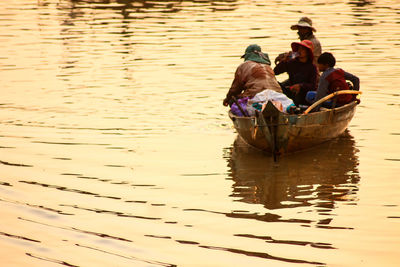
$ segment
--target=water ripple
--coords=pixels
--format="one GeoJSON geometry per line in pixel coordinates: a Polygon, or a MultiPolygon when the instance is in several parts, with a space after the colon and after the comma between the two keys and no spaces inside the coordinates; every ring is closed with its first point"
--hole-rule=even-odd
{"type": "Polygon", "coordinates": [[[397,259],[398,185],[394,182],[398,171],[398,122],[399,92],[400,3],[396,1],[312,1],[299,4],[289,0],[221,1],[48,0],[44,1],[1,1],[0,66],[2,93],[0,108],[0,159],[2,219],[1,235],[7,256],[1,258],[4,266],[15,260],[22,265],[55,264],[69,266],[92,264],[99,259],[120,266],[231,265],[244,263],[253,266],[264,266],[269,264],[357,265],[360,261],[390,266],[397,259]],[[269,156],[251,150],[235,139],[236,134],[221,103],[231,83],[245,47],[251,43],[259,43],[271,59],[290,48],[290,43],[299,39],[290,26],[303,16],[311,17],[323,49],[335,54],[337,66],[360,77],[363,97],[347,134],[312,150],[288,156],[275,165],[269,156]],[[383,244],[384,253],[370,253],[376,243],[383,244]],[[364,214],[372,214],[366,222],[364,214]]]}

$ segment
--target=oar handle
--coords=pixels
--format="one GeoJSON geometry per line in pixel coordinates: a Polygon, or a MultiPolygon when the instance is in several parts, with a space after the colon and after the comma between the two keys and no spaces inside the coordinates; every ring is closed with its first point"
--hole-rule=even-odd
{"type": "Polygon", "coordinates": [[[342,91],[337,91],[326,96],[317,101],[310,106],[305,110],[303,114],[305,115],[307,114],[313,109],[317,106],[326,101],[338,95],[345,94],[362,94],[362,92],[361,91],[347,90],[340,90],[342,91]]]}

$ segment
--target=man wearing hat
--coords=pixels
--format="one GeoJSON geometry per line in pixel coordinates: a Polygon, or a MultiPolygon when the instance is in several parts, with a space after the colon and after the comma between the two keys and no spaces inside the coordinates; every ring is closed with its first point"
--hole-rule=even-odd
{"type": "MultiPolygon", "coordinates": [[[[314,63],[313,61],[313,63],[317,65],[317,60],[318,58],[321,54],[322,50],[321,45],[319,41],[316,37],[313,32],[316,32],[316,30],[312,25],[312,20],[307,17],[303,17],[299,19],[298,23],[291,26],[292,31],[293,30],[297,30],[300,41],[306,40],[310,40],[313,44],[314,63]]],[[[278,56],[275,60],[275,64],[276,64],[282,61],[288,60],[288,57],[292,54],[289,52],[285,53],[283,53],[279,55],[278,56]]]]}
{"type": "Polygon", "coordinates": [[[306,17],[302,17],[298,22],[298,23],[291,26],[291,30],[297,30],[298,32],[299,37],[300,41],[307,40],[309,40],[313,43],[314,51],[313,50],[315,64],[322,51],[320,42],[319,41],[312,32],[316,32],[316,30],[312,25],[312,21],[310,18],[306,17]]]}
{"type": "Polygon", "coordinates": [[[244,58],[244,62],[239,65],[236,70],[233,82],[223,102],[224,107],[233,104],[233,98],[243,98],[247,97],[251,98],[261,91],[268,89],[281,93],[282,92],[281,88],[276,79],[273,71],[269,64],[271,64],[267,53],[263,53],[260,46],[256,44],[252,44],[247,47],[244,54],[241,58],[244,58]]]}

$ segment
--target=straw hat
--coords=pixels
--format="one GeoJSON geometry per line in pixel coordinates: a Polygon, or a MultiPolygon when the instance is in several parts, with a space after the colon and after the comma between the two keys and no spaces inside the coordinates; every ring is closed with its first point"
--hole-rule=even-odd
{"type": "Polygon", "coordinates": [[[291,26],[292,31],[293,30],[297,30],[299,26],[300,27],[306,27],[311,28],[313,32],[316,32],[316,30],[312,25],[312,20],[310,18],[306,17],[303,17],[299,19],[298,23],[291,26]]]}

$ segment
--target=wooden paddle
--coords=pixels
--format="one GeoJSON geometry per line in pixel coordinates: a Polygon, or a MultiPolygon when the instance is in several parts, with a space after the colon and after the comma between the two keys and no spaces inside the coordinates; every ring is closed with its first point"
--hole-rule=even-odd
{"type": "Polygon", "coordinates": [[[361,91],[347,90],[340,90],[342,91],[337,91],[326,96],[317,101],[310,106],[305,110],[303,114],[306,115],[313,109],[317,106],[330,99],[338,95],[345,94],[362,94],[362,92],[361,91]]]}

